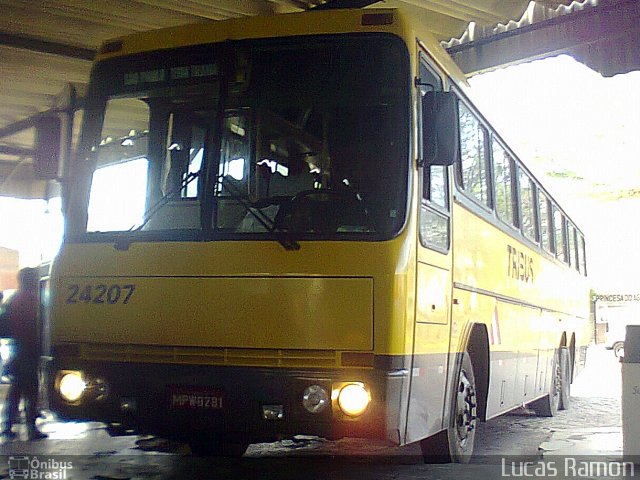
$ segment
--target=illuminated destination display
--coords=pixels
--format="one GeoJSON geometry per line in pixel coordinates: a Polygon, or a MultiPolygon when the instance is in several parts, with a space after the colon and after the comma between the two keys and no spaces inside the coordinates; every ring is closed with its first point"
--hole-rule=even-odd
{"type": "Polygon", "coordinates": [[[212,63],[207,64],[190,65],[174,67],[166,69],[157,69],[138,72],[125,72],[123,78],[125,86],[132,86],[155,83],[161,83],[170,80],[185,80],[191,78],[199,78],[217,76],[218,72],[217,64],[212,63]]]}

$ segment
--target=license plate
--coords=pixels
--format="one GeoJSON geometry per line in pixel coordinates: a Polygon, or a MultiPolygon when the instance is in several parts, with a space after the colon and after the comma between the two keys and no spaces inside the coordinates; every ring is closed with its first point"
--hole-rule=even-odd
{"type": "Polygon", "coordinates": [[[220,411],[225,407],[226,401],[224,397],[224,392],[220,389],[208,387],[186,386],[170,386],[168,389],[168,395],[169,409],[174,410],[220,411]]]}

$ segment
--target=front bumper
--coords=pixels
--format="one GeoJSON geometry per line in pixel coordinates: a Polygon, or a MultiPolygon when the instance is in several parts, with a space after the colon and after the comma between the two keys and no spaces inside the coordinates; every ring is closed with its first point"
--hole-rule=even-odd
{"type": "Polygon", "coordinates": [[[373,369],[304,369],[107,362],[94,362],[66,359],[54,363],[49,382],[49,397],[52,409],[63,419],[99,421],[138,433],[159,435],[171,438],[185,439],[200,433],[222,434],[227,438],[241,438],[250,442],[269,441],[298,434],[315,435],[331,439],[346,437],[359,437],[398,441],[399,417],[398,393],[403,379],[387,375],[384,371],[373,369]],[[309,413],[302,404],[303,392],[310,385],[317,384],[329,392],[342,382],[363,382],[369,389],[372,401],[365,413],[355,418],[349,418],[340,411],[334,398],[330,407],[317,414],[309,413]],[[56,372],[61,370],[80,370],[90,378],[99,378],[105,385],[103,398],[93,399],[87,398],[74,405],[64,402],[56,390],[56,372]],[[283,418],[263,419],[263,406],[282,406],[283,418]],[[212,398],[206,397],[203,402],[203,392],[214,392],[212,398]],[[178,390],[184,397],[175,397],[178,390]]]}

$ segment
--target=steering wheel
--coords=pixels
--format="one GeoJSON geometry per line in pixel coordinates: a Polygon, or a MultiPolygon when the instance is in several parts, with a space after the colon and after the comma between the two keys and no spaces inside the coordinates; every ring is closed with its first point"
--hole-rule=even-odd
{"type": "Polygon", "coordinates": [[[304,232],[313,231],[321,233],[335,233],[338,229],[349,211],[356,211],[365,218],[367,214],[363,204],[353,191],[338,189],[317,189],[305,190],[298,193],[286,203],[282,204],[276,216],[275,225],[284,230],[296,232],[304,232]]]}

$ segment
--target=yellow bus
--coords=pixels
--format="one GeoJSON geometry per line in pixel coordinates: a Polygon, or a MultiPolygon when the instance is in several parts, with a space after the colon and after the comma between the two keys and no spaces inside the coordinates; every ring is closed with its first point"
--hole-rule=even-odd
{"type": "Polygon", "coordinates": [[[472,453],[477,424],[527,403],[543,416],[568,406],[568,387],[590,339],[584,238],[579,229],[470,102],[465,78],[424,25],[397,9],[328,9],[276,16],[243,18],[136,34],[105,43],[96,60],[85,100],[82,130],[76,155],[64,165],[65,241],[52,270],[50,403],[61,418],[102,421],[113,434],[136,431],[188,441],[196,453],[239,454],[251,443],[298,434],[379,439],[398,445],[420,442],[426,460],[467,461],[472,453]]]}

